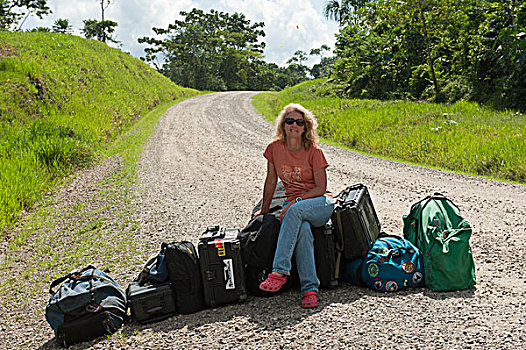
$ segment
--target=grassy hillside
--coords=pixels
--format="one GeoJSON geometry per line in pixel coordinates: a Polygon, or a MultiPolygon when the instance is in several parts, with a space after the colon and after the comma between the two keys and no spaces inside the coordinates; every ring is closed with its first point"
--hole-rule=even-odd
{"type": "Polygon", "coordinates": [[[54,182],[78,167],[83,166],[94,160],[99,153],[122,133],[130,128],[148,112],[160,105],[187,96],[196,95],[198,91],[179,87],[141,61],[117,49],[111,48],[101,42],[68,35],[49,33],[22,33],[0,32],[0,231],[14,221],[22,210],[32,205],[54,182]]]}
{"type": "Polygon", "coordinates": [[[319,125],[318,134],[325,139],[359,151],[423,165],[459,172],[526,183],[526,116],[515,111],[498,111],[473,103],[459,102],[451,105],[400,101],[390,101],[347,99],[334,97],[325,81],[317,80],[304,83],[277,93],[260,94],[256,97],[255,105],[269,120],[274,120],[281,108],[291,102],[300,103],[317,114],[319,125]]]}

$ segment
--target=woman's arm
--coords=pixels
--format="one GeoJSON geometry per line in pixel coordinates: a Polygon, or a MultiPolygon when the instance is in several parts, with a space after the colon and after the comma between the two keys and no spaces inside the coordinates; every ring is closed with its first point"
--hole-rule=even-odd
{"type": "Polygon", "coordinates": [[[264,185],[262,205],[260,211],[254,214],[254,217],[258,215],[264,214],[268,213],[270,205],[272,201],[277,183],[278,178],[277,173],[273,164],[267,161],[267,172],[265,181],[264,185]]]}
{"type": "Polygon", "coordinates": [[[327,190],[327,179],[326,168],[323,168],[318,170],[313,173],[314,177],[315,187],[308,191],[303,195],[301,197],[302,199],[313,198],[321,196],[325,194],[327,190]]]}

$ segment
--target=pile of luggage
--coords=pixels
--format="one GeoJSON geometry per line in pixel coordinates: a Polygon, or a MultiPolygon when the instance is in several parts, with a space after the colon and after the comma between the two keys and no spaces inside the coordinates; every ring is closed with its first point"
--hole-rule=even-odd
{"type": "MultiPolygon", "coordinates": [[[[243,230],[214,226],[208,227],[200,237],[196,248],[191,241],[163,243],[160,250],[147,261],[142,271],[125,291],[106,273],[91,266],[79,271],[75,271],[53,282],[50,288],[51,299],[46,307],[46,318],[54,330],[57,341],[64,346],[93,339],[104,334],[113,334],[123,323],[130,309],[131,316],[140,323],[159,321],[178,313],[186,314],[221,305],[246,300],[248,295],[267,296],[271,294],[259,289],[259,285],[270,274],[280,226],[279,218],[285,196],[283,185],[278,184],[268,213],[251,219],[243,230]]],[[[442,195],[437,193],[413,204],[408,215],[404,215],[404,237],[383,233],[366,185],[358,184],[347,188],[337,196],[337,204],[330,221],[323,227],[313,227],[316,266],[321,288],[335,288],[342,280],[355,285],[366,286],[381,292],[391,292],[411,287],[425,285],[435,291],[466,289],[475,285],[475,270],[469,242],[471,227],[454,204],[442,195]]],[[[294,270],[280,293],[299,286],[297,274],[294,270]]],[[[261,202],[254,207],[253,214],[259,210],[261,202]]]]}

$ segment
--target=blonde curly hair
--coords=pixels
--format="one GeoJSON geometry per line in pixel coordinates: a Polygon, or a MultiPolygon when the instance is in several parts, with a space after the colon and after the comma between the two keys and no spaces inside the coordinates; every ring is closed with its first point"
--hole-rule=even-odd
{"type": "Polygon", "coordinates": [[[306,150],[314,144],[318,144],[318,137],[316,131],[318,124],[316,118],[313,113],[299,104],[292,103],[283,107],[276,120],[276,129],[274,137],[278,140],[282,142],[286,142],[286,136],[284,127],[285,119],[288,114],[292,112],[296,112],[300,113],[305,121],[305,130],[302,134],[302,139],[304,146],[306,150]]]}

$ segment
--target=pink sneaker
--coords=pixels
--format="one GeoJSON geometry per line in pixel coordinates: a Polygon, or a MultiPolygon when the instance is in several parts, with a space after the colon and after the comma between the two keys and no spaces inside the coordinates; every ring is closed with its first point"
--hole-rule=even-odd
{"type": "Polygon", "coordinates": [[[259,288],[264,291],[272,292],[276,292],[285,284],[287,280],[287,276],[282,277],[272,273],[268,275],[267,279],[260,284],[259,288]]]}
{"type": "Polygon", "coordinates": [[[314,308],[318,306],[318,295],[316,291],[310,291],[305,293],[304,293],[302,297],[301,306],[304,308],[314,308]]]}

